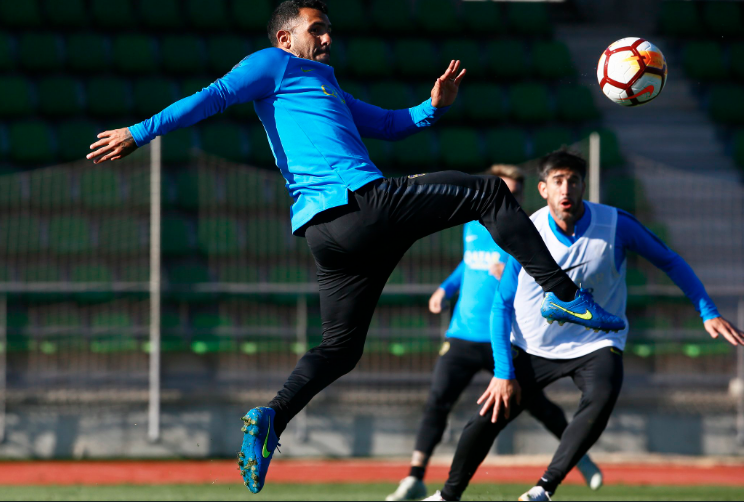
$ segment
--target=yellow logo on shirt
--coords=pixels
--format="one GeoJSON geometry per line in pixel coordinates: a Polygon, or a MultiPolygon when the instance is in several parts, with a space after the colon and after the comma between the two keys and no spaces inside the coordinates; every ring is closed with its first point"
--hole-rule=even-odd
{"type": "Polygon", "coordinates": [[[330,87],[329,86],[330,92],[329,92],[328,88],[327,90],[325,85],[321,86],[321,87],[324,93],[324,94],[338,98],[343,104],[345,104],[345,100],[340,96],[336,90],[330,87]]]}

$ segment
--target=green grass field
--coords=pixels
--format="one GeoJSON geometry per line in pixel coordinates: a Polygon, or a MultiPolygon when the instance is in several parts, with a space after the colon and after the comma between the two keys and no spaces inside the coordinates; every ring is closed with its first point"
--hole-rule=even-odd
{"type": "MultiPolygon", "coordinates": [[[[0,490],[0,500],[218,500],[247,500],[251,501],[286,500],[382,500],[396,487],[392,484],[340,484],[330,485],[318,484],[314,485],[297,485],[269,486],[260,495],[253,495],[238,485],[184,485],[128,486],[18,487],[3,486],[0,490]]],[[[744,501],[744,490],[740,487],[668,487],[608,486],[595,493],[581,486],[564,486],[556,495],[555,500],[677,500],[681,501],[704,500],[744,501]]],[[[477,484],[470,487],[463,500],[514,500],[529,487],[525,485],[499,485],[477,484]]]]}

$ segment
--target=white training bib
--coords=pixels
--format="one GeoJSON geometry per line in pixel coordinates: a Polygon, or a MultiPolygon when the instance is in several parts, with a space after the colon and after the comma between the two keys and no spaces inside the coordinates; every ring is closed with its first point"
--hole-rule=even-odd
{"type": "Polygon", "coordinates": [[[530,354],[550,359],[568,359],[580,357],[602,348],[612,346],[624,351],[627,336],[627,320],[626,313],[627,289],[625,280],[626,266],[625,261],[618,272],[614,260],[614,253],[617,218],[617,210],[612,207],[584,201],[585,210],[589,212],[591,220],[586,232],[569,247],[559,240],[550,227],[548,206],[533,214],[531,218],[556,262],[564,269],[576,284],[591,291],[595,301],[607,311],[624,319],[626,323],[626,329],[616,333],[593,332],[577,325],[567,323],[560,327],[557,322],[550,324],[539,314],[544,294],[542,288],[522,269],[519,274],[518,285],[514,302],[514,315],[511,338],[512,343],[530,354]]]}

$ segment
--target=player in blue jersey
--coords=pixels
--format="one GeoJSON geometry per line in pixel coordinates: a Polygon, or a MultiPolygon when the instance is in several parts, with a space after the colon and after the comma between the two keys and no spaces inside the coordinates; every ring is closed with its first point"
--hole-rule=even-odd
{"type": "MultiPolygon", "coordinates": [[[[599,333],[573,325],[561,328],[535,314],[534,309],[545,302],[535,282],[525,274],[517,262],[510,258],[505,268],[493,306],[491,321],[491,339],[495,361],[512,355],[517,380],[521,388],[521,400],[512,404],[510,412],[501,414],[497,389],[502,385],[497,374],[477,403],[483,404],[481,411],[468,422],[459,441],[447,482],[442,490],[426,500],[459,500],[478,467],[486,456],[499,432],[524,409],[529,409],[533,400],[539,398],[544,387],[563,377],[571,377],[582,393],[578,409],[562,436],[557,450],[548,468],[534,487],[518,500],[548,500],[568,473],[598,439],[606,426],[621,389],[623,378],[623,352],[627,335],[627,328],[615,333],[599,333]]],[[[625,282],[626,254],[635,251],[666,273],[692,302],[702,319],[705,330],[714,338],[723,337],[733,345],[744,344],[744,334],[720,315],[701,282],[686,262],[630,214],[616,208],[582,201],[585,186],[586,162],[580,157],[562,149],[543,158],[540,165],[539,193],[547,200],[547,206],[533,214],[532,219],[556,260],[575,280],[592,289],[596,298],[625,318],[627,291],[625,282]]],[[[573,311],[573,315],[584,315],[583,309],[573,311]]]]}
{"type": "MultiPolygon", "coordinates": [[[[433,372],[431,389],[417,434],[409,475],[402,480],[395,492],[386,497],[387,501],[416,500],[424,498],[427,493],[423,480],[429,460],[435,448],[442,438],[452,408],[474,376],[481,371],[504,378],[509,377],[504,361],[494,361],[490,340],[490,318],[496,292],[508,255],[495,243],[486,229],[479,223],[474,221],[466,224],[463,231],[464,251],[463,261],[432,295],[429,302],[429,310],[435,314],[441,313],[443,300],[451,298],[459,292],[459,296],[449,328],[433,372]]],[[[542,392],[539,397],[531,402],[528,411],[559,439],[568,425],[564,412],[560,407],[546,398],[542,392]]],[[[495,165],[485,174],[501,177],[517,201],[521,203],[525,175],[517,166],[495,165]]],[[[577,466],[589,486],[596,490],[602,486],[602,473],[586,454],[577,466]]]]}
{"type": "MultiPolygon", "coordinates": [[[[499,179],[450,171],[398,178],[385,178],[369,157],[361,137],[397,141],[434,124],[455,100],[465,72],[455,60],[435,82],[429,98],[418,106],[400,110],[384,110],[356,99],[338,84],[331,63],[331,25],[325,3],[319,0],[286,0],[274,10],[268,24],[268,34],[273,47],[255,52],[238,63],[229,73],[195,94],[179,101],[149,119],[129,127],[100,133],[88,156],[97,163],[118,160],[159,135],[194,124],[235,104],[252,101],[266,132],[274,156],[293,201],[291,219],[293,234],[305,237],[316,262],[323,330],[322,344],[306,352],[269,406],[252,409],[244,418],[244,438],[239,461],[245,485],[254,493],[260,492],[279,437],[287,424],[317,393],[354,368],[361,357],[370,320],[385,283],[400,259],[416,240],[444,229],[478,219],[488,230],[495,242],[525,267],[546,293],[550,309],[542,315],[603,330],[617,330],[625,326],[622,320],[604,310],[557,265],[529,219],[499,179]],[[590,317],[578,318],[562,312],[582,308],[592,313],[590,317]]],[[[500,390],[502,401],[509,401],[517,389],[513,380],[508,380],[500,390]]]]}

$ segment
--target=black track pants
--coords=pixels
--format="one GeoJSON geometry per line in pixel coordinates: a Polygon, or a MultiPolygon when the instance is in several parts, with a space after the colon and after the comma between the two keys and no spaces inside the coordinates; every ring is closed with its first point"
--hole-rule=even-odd
{"type": "Polygon", "coordinates": [[[563,377],[570,376],[582,393],[579,408],[563,433],[559,446],[546,472],[536,484],[542,486],[549,492],[553,493],[568,473],[587,452],[604,431],[621,389],[623,378],[622,352],[615,348],[600,349],[580,358],[552,360],[530,355],[519,349],[513,348],[515,372],[522,389],[521,407],[513,403],[509,421],[503,418],[503,414],[495,424],[490,421],[490,413],[485,417],[475,414],[466,426],[458,444],[447,481],[442,492],[444,500],[459,500],[475,472],[487,455],[498,433],[524,409],[533,406],[534,399],[538,398],[545,386],[563,377]]]}
{"type": "Polygon", "coordinates": [[[451,170],[423,175],[377,180],[349,194],[349,204],[322,212],[306,227],[305,235],[317,266],[323,334],[322,342],[303,356],[281,390],[268,405],[277,411],[275,426],[278,433],[319,392],[340,377],[353,369],[361,357],[370,320],[386,281],[403,255],[415,241],[433,233],[477,219],[487,228],[497,244],[519,262],[545,291],[576,287],[570,279],[555,262],[534,226],[500,178],[491,176],[473,176],[451,170]]]}

